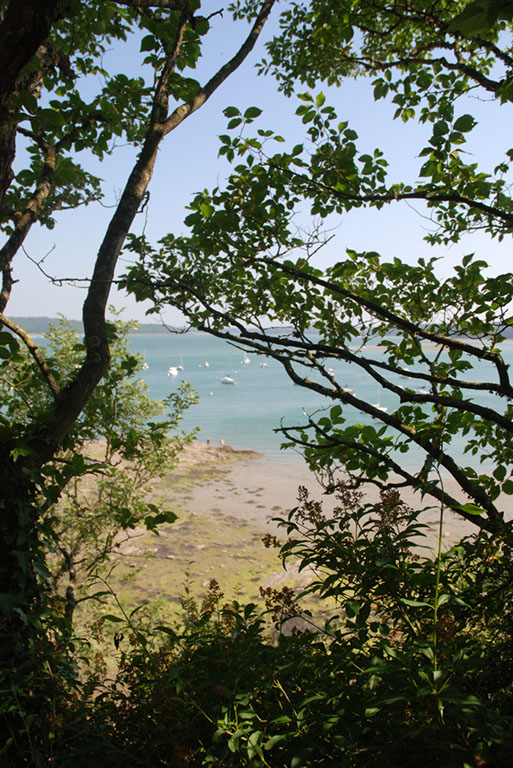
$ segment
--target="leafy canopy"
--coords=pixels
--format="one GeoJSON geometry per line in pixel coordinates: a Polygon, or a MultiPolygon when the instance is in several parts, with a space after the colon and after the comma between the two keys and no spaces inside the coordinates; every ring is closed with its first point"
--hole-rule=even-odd
{"type": "Polygon", "coordinates": [[[465,152],[478,120],[460,108],[461,95],[483,91],[497,103],[509,99],[507,84],[512,73],[511,24],[502,21],[481,37],[465,38],[451,26],[460,3],[297,3],[281,18],[282,32],[268,45],[269,59],[263,69],[274,71],[286,93],[298,82],[338,84],[346,76],[373,76],[375,99],[388,98],[397,106],[396,118],[424,122],[432,131],[427,145],[419,149],[418,180],[409,184],[391,179],[388,162],[380,148],[361,148],[357,133],[327,102],[324,94],[301,93],[297,114],[306,128],[305,142],[285,150],[276,147],[285,141],[271,130],[247,128],[256,115],[227,110],[231,123],[219,150],[235,167],[225,187],[199,193],[191,203],[188,237],[165,236],[157,250],[143,238],[129,242],[141,261],[127,274],[126,284],[136,297],[153,299],[156,311],[169,304],[181,308],[192,325],[277,358],[294,381],[331,398],[334,407],[296,427],[285,425],[282,429],[288,439],[302,448],[312,468],[326,472],[330,486],[338,466],[347,471],[355,484],[410,485],[438,499],[477,525],[496,531],[502,527],[504,507],[499,494],[512,494],[511,380],[500,349],[511,325],[512,273],[488,277],[485,262],[470,253],[446,280],[439,276],[434,258],[409,265],[396,258],[386,262],[374,251],[358,253],[348,245],[345,258],[323,271],[315,266],[315,256],[326,240],[322,226],[355,210],[422,202],[434,226],[425,238],[432,244],[449,245],[477,230],[499,240],[511,235],[513,220],[509,183],[511,149],[493,172],[483,171],[465,152]],[[396,404],[390,413],[346,388],[331,371],[336,360],[359,366],[376,384],[393,394],[396,404]],[[403,459],[413,445],[422,457],[415,469],[403,459]],[[447,492],[440,470],[456,480],[457,492],[447,492]],[[265,329],[269,323],[292,329],[269,335],[265,329]],[[317,223],[304,226],[305,209],[317,223]]]}

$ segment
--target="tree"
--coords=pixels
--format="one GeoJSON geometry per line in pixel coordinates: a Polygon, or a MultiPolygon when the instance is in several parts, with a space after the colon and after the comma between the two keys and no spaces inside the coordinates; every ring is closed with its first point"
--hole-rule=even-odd
{"type": "MultiPolygon", "coordinates": [[[[106,318],[106,308],[118,258],[136,216],[148,199],[148,190],[161,142],[201,107],[250,54],[276,1],[264,0],[253,9],[250,31],[238,49],[203,85],[190,76],[202,54],[203,37],[208,33],[212,17],[219,22],[219,13],[201,17],[199,0],[3,0],[0,4],[0,220],[5,239],[0,249],[0,325],[0,380],[3,388],[0,413],[0,684],[2,703],[0,714],[1,758],[7,764],[42,764],[52,725],[46,702],[56,703],[76,678],[76,660],[68,622],[55,614],[55,592],[47,548],[59,540],[67,557],[73,549],[57,519],[49,514],[71,481],[84,473],[84,459],[79,453],[82,416],[109,367],[116,332],[106,318]],[[54,366],[38,343],[6,315],[7,307],[16,282],[15,262],[33,226],[53,227],[66,209],[98,202],[102,195],[100,180],[82,158],[104,159],[123,140],[139,152],[91,266],[90,280],[83,305],[84,353],[68,368],[54,366]],[[148,78],[106,72],[102,63],[106,48],[136,38],[148,78]],[[26,349],[30,356],[30,372],[27,368],[26,349]]],[[[155,510],[144,516],[150,524],[167,518],[155,510]]],[[[67,605],[69,618],[75,598],[70,592],[67,605]]],[[[128,441],[124,451],[134,450],[129,434],[122,437],[128,441]]]]}
{"type": "MultiPolygon", "coordinates": [[[[193,440],[195,432],[180,431],[179,427],[184,411],[198,399],[185,382],[163,401],[152,400],[148,395],[148,387],[140,376],[144,364],[140,356],[131,353],[128,336],[138,325],[134,322],[124,322],[114,315],[116,336],[111,343],[112,361],[102,382],[98,385],[73,429],[72,448],[60,454],[59,462],[73,465],[73,479],[63,488],[59,502],[44,512],[45,520],[51,521],[50,553],[47,559],[56,595],[60,598],[70,629],[76,606],[91,598],[91,592],[98,588],[98,575],[111,569],[110,556],[119,546],[145,530],[154,532],[160,524],[175,522],[177,515],[171,510],[159,509],[152,499],[152,483],[175,467],[183,447],[193,440]]],[[[52,325],[46,338],[47,359],[50,366],[64,375],[80,365],[85,351],[76,331],[63,318],[57,327],[52,325]]],[[[26,352],[26,366],[17,365],[15,387],[18,397],[11,399],[6,408],[6,417],[20,419],[19,395],[25,390],[38,386],[43,400],[48,397],[41,382],[30,377],[31,361],[26,352]]],[[[25,398],[27,402],[34,399],[34,394],[25,398]]]]}
{"type": "MultiPolygon", "coordinates": [[[[55,720],[45,702],[69,701],[69,691],[75,687],[79,664],[92,639],[88,626],[98,620],[98,603],[113,598],[107,582],[113,568],[112,555],[120,556],[118,547],[133,537],[173,522],[177,516],[173,510],[158,507],[152,493],[152,483],[173,468],[182,449],[195,435],[178,429],[184,410],[197,400],[186,383],[162,402],[153,401],[147,394],[148,388],[139,375],[144,365],[141,356],[131,353],[128,335],[138,326],[133,322],[123,322],[114,314],[110,336],[112,362],[70,433],[68,446],[60,451],[54,462],[68,482],[40,503],[38,522],[40,554],[31,564],[37,571],[42,591],[38,613],[39,631],[26,631],[30,645],[23,656],[15,645],[9,672],[0,677],[2,692],[0,710],[0,764],[42,764],[52,742],[48,732],[55,720]]],[[[28,350],[19,350],[17,361],[2,378],[3,421],[22,426],[31,423],[38,413],[43,413],[52,399],[42,378],[33,375],[33,360],[28,350]]],[[[69,322],[63,320],[51,326],[41,347],[54,377],[65,380],[82,364],[86,347],[69,322]]]]}
{"type": "Polygon", "coordinates": [[[467,94],[484,93],[502,105],[512,99],[511,23],[504,19],[466,38],[460,30],[462,3],[346,2],[315,2],[294,4],[281,18],[281,32],[269,45],[262,71],[273,71],[285,93],[292,94],[297,82],[314,88],[321,80],[336,86],[347,76],[373,76],[374,99],[391,99],[396,106],[395,118],[425,124],[432,132],[427,145],[419,148],[418,180],[410,184],[389,180],[388,163],[380,149],[360,150],[357,133],[336,115],[323,94],[303,93],[297,113],[306,127],[306,141],[285,152],[272,149],[283,138],[267,130],[246,138],[248,117],[229,107],[230,129],[239,128],[241,133],[221,136],[220,154],[237,163],[225,188],[197,194],[190,207],[190,237],[166,236],[157,250],[145,239],[132,239],[129,246],[142,258],[127,274],[126,284],[137,298],[151,298],[157,310],[169,304],[181,308],[193,326],[279,360],[293,381],[331,398],[334,407],[299,426],[282,426],[286,438],[302,448],[311,467],[327,472],[332,486],[334,470],[342,466],[356,486],[371,482],[381,488],[413,487],[443,503],[480,527],[496,533],[504,531],[504,504],[499,495],[513,493],[511,403],[513,389],[500,347],[511,326],[512,273],[489,278],[484,261],[469,254],[446,280],[437,275],[436,258],[409,265],[397,259],[386,263],[376,252],[357,253],[348,246],[345,258],[323,272],[314,265],[314,256],[326,240],[321,223],[358,208],[381,209],[417,200],[434,226],[425,238],[430,244],[448,245],[477,230],[500,240],[511,235],[513,220],[508,181],[513,149],[491,174],[465,158],[465,147],[478,121],[459,107],[467,94]],[[335,359],[354,364],[398,399],[391,414],[361,398],[336,380],[330,367],[335,359]],[[458,435],[466,442],[465,452],[492,463],[492,471],[468,466],[452,448],[458,435]],[[405,468],[401,458],[413,445],[424,455],[415,472],[405,468]],[[306,208],[321,222],[308,231],[298,216],[306,208]],[[441,471],[456,481],[459,493],[448,492],[441,471]],[[355,410],[371,416],[374,422],[360,423],[355,410]],[[281,332],[266,332],[271,323],[282,327],[281,332]],[[378,342],[381,352],[377,358],[370,347],[378,342]],[[399,377],[407,373],[409,381],[403,386],[399,377]]]}
{"type": "MultiPolygon", "coordinates": [[[[72,446],[74,427],[109,365],[112,333],[104,315],[118,257],[136,215],[145,201],[161,141],[207,101],[249,55],[274,5],[274,0],[265,0],[254,9],[250,31],[238,50],[202,85],[188,75],[202,54],[202,37],[208,33],[210,20],[200,14],[197,0],[113,0],[109,2],[6,0],[0,4],[0,53],[2,68],[0,79],[0,165],[1,221],[6,238],[0,252],[0,269],[3,281],[0,297],[0,321],[5,330],[0,336],[0,374],[4,382],[13,381],[15,367],[26,360],[20,350],[25,347],[32,357],[32,375],[42,380],[49,396],[27,404],[22,419],[9,421],[1,412],[0,479],[2,510],[0,525],[0,608],[13,634],[26,646],[26,626],[35,626],[41,607],[41,577],[34,564],[40,560],[41,509],[54,502],[75,472],[71,464],[62,465],[54,458],[72,446]],[[79,154],[103,157],[114,150],[119,138],[140,150],[95,258],[83,310],[85,356],[69,371],[53,370],[40,347],[5,315],[5,310],[14,285],[13,263],[33,225],[53,227],[60,210],[92,203],[101,197],[100,179],[80,165],[79,154]],[[149,79],[105,72],[101,62],[108,44],[121,44],[132,36],[140,38],[141,60],[150,70],[149,79]],[[16,146],[21,140],[28,160],[26,166],[15,174],[12,167],[16,146]],[[82,83],[100,82],[98,91],[90,98],[82,83]]],[[[12,658],[13,644],[10,640],[3,649],[3,660],[12,658]]]]}

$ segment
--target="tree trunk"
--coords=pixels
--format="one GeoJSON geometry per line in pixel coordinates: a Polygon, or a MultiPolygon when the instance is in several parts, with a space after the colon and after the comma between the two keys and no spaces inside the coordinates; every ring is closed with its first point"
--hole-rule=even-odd
{"type": "Polygon", "coordinates": [[[55,21],[63,15],[65,3],[61,0],[11,0],[0,26],[0,205],[2,205],[5,193],[13,178],[12,166],[15,155],[16,126],[15,117],[18,110],[12,103],[12,97],[16,92],[18,79],[26,66],[36,54],[40,46],[46,39],[55,21]]]}

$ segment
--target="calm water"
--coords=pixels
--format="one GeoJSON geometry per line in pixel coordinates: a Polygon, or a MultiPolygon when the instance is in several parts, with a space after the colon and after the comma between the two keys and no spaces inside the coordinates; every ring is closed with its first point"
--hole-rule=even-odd
{"type": "MultiPolygon", "coordinates": [[[[249,354],[250,363],[243,364],[245,353],[222,341],[199,332],[180,335],[132,335],[133,351],[143,354],[148,367],[142,374],[148,385],[152,397],[159,400],[176,389],[180,381],[187,381],[199,394],[199,404],[188,410],[183,423],[186,428],[200,426],[199,440],[210,439],[215,446],[222,440],[235,448],[248,448],[263,452],[275,458],[292,461],[297,457],[294,451],[279,451],[284,437],[274,431],[282,422],[288,426],[305,423],[304,411],[310,414],[334,403],[305,388],[295,386],[289,379],[279,363],[271,359],[249,354]],[[169,366],[184,366],[177,376],[168,376],[169,366]],[[222,384],[221,377],[231,375],[236,381],[235,385],[222,384]],[[268,367],[260,367],[264,360],[268,367]]],[[[372,403],[379,402],[391,411],[398,406],[398,398],[387,392],[379,392],[374,381],[357,367],[334,360],[331,364],[338,382],[354,389],[358,395],[372,403]]],[[[355,411],[351,414],[355,423],[373,423],[368,415],[355,411]]],[[[412,452],[400,459],[408,466],[415,464],[417,456],[412,452]]],[[[513,343],[506,343],[504,352],[509,361],[513,362],[513,343]]],[[[453,454],[461,455],[465,442],[453,443],[453,454]]],[[[481,380],[491,371],[485,362],[480,368],[481,380]]],[[[492,406],[492,397],[484,396],[479,399],[492,406]]],[[[381,353],[375,349],[376,358],[381,353]]]]}
{"type": "MultiPolygon", "coordinates": [[[[277,457],[280,453],[280,445],[284,438],[274,432],[281,420],[290,426],[304,421],[303,410],[309,413],[329,404],[325,399],[292,384],[279,363],[271,359],[249,354],[250,363],[243,363],[244,353],[223,341],[196,332],[185,335],[135,335],[131,337],[134,350],[142,354],[149,368],[141,373],[149,387],[151,396],[159,400],[176,389],[181,380],[188,382],[199,395],[199,403],[188,411],[183,422],[185,427],[200,426],[199,440],[210,439],[215,446],[222,440],[235,448],[251,448],[277,457]],[[169,366],[183,366],[183,370],[173,377],[168,375],[169,366]],[[228,375],[235,378],[236,384],[222,384],[221,378],[228,375]],[[268,367],[260,366],[264,361],[268,367]]],[[[282,458],[293,458],[296,454],[292,451],[282,458]]]]}

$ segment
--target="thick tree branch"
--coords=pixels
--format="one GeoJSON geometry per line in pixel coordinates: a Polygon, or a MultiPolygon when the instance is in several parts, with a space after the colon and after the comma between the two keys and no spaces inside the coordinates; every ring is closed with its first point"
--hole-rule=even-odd
{"type": "Polygon", "coordinates": [[[0,101],[9,97],[14,90],[17,80],[25,67],[37,53],[41,45],[46,39],[54,23],[64,14],[66,3],[62,0],[18,0],[9,3],[5,16],[0,26],[0,101]]]}
{"type": "Polygon", "coordinates": [[[151,116],[144,143],[107,230],[97,255],[95,266],[83,308],[84,339],[86,348],[86,359],[75,378],[61,393],[49,423],[44,426],[40,434],[40,448],[33,460],[38,464],[47,460],[62,441],[74,422],[109,365],[110,355],[105,314],[108,299],[118,258],[129,230],[143,200],[151,180],[158,149],[163,137],[162,120],[166,114],[168,102],[168,76],[174,65],[188,21],[182,18],[174,44],[161,72],[155,91],[151,116]]]}
{"type": "Polygon", "coordinates": [[[16,0],[16,2],[9,2],[6,13],[0,25],[0,205],[2,204],[5,193],[13,177],[12,166],[15,154],[15,144],[16,128],[13,112],[9,103],[18,79],[25,67],[35,56],[40,46],[46,39],[54,23],[65,13],[66,0],[16,0]]]}
{"type": "Polygon", "coordinates": [[[2,286],[0,292],[0,312],[3,312],[9,300],[14,282],[15,282],[12,276],[12,271],[10,266],[5,268],[2,272],[2,286]]]}

